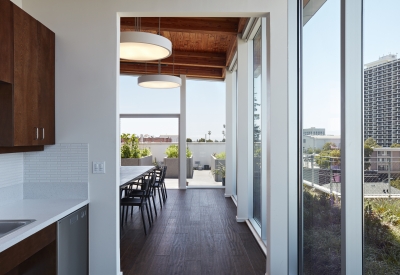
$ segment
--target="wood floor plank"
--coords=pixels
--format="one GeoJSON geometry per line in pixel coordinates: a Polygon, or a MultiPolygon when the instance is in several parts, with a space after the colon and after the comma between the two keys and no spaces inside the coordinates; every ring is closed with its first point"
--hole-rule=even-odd
{"type": "Polygon", "coordinates": [[[173,242],[173,246],[169,259],[168,267],[168,271],[167,274],[184,274],[185,262],[185,258],[186,238],[186,234],[175,234],[174,240],[173,242]]]}
{"type": "Polygon", "coordinates": [[[223,189],[190,189],[186,190],[168,190],[168,198],[161,208],[157,197],[156,202],[158,217],[154,217],[154,222],[145,237],[140,212],[136,206],[131,217],[129,212],[128,219],[121,231],[121,269],[125,274],[144,275],[163,274],[217,275],[221,274],[238,275],[265,274],[265,257],[246,224],[236,222],[236,207],[230,198],[225,198],[223,189]]]}
{"type": "Polygon", "coordinates": [[[184,270],[184,274],[201,274],[202,267],[201,265],[201,261],[199,260],[186,260],[185,263],[184,270]]]}
{"type": "MultiPolygon", "coordinates": [[[[169,265],[168,264],[170,256],[164,255],[160,255],[158,256],[154,256],[151,263],[150,267],[147,274],[142,274],[145,275],[152,275],[167,274],[165,271],[165,267],[169,265]]],[[[135,274],[137,273],[132,273],[135,274]]]]}
{"type": "Polygon", "coordinates": [[[244,247],[252,265],[254,270],[256,274],[265,274],[266,265],[265,262],[265,256],[258,245],[253,235],[249,232],[247,233],[239,233],[240,236],[244,247]]]}
{"type": "Polygon", "coordinates": [[[186,237],[187,239],[186,243],[185,260],[188,261],[201,260],[201,251],[199,251],[199,246],[201,243],[201,228],[195,226],[191,226],[190,232],[188,233],[186,237]]]}
{"type": "Polygon", "coordinates": [[[175,236],[175,234],[163,234],[160,242],[157,246],[156,250],[155,255],[170,255],[172,250],[175,236]]]}
{"type": "MultiPolygon", "coordinates": [[[[248,275],[254,275],[256,274],[247,255],[237,255],[239,256],[234,256],[232,257],[234,265],[235,265],[236,273],[239,275],[243,274],[248,275]]],[[[259,274],[262,275],[263,275],[263,273],[259,274]]]]}

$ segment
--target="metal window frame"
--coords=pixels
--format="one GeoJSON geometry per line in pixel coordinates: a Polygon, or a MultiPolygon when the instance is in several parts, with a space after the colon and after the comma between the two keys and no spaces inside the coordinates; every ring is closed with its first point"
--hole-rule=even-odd
{"type": "MultiPolygon", "coordinates": [[[[363,47],[362,43],[363,35],[363,0],[341,0],[340,22],[341,50],[341,130],[341,182],[341,231],[341,274],[363,274],[363,174],[363,74],[363,47]]],[[[300,151],[302,139],[302,82],[302,5],[298,6],[298,27],[299,37],[298,41],[299,57],[299,89],[300,95],[298,108],[299,112],[298,141],[300,151]]],[[[299,205],[298,256],[298,273],[303,275],[303,261],[302,188],[301,154],[298,160],[299,169],[298,173],[299,181],[298,197],[299,205]]]]}
{"type": "Polygon", "coordinates": [[[363,159],[363,93],[362,89],[363,83],[363,69],[362,24],[363,0],[341,0],[341,117],[341,146],[342,150],[341,155],[341,182],[341,204],[342,220],[341,229],[341,249],[341,274],[362,274],[363,270],[363,159]]]}

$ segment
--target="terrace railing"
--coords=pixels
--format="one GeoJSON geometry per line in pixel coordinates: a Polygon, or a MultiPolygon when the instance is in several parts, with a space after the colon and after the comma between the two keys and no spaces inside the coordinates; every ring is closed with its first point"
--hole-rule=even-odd
{"type": "MultiPolygon", "coordinates": [[[[365,158],[364,167],[364,181],[361,183],[347,183],[350,184],[363,184],[364,196],[366,198],[400,198],[400,157],[393,157],[389,155],[381,155],[383,156],[365,158]]],[[[341,194],[341,180],[340,157],[321,156],[312,154],[305,154],[303,157],[303,184],[314,188],[325,193],[340,196],[341,194]]]]}

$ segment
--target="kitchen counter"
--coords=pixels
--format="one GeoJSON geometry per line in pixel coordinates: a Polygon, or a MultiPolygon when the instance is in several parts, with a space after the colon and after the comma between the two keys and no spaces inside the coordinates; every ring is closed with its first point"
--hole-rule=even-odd
{"type": "Polygon", "coordinates": [[[37,220],[1,238],[0,239],[0,253],[19,242],[69,214],[88,204],[90,200],[76,199],[24,199],[22,200],[16,200],[1,206],[0,211],[0,220],[36,219],[37,220]]]}

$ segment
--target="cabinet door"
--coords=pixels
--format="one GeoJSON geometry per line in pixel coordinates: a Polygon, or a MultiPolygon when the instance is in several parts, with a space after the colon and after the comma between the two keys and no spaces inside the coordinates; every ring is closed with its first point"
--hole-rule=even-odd
{"type": "Polygon", "coordinates": [[[44,145],[55,144],[55,34],[39,22],[38,25],[38,71],[37,69],[38,77],[38,95],[39,117],[39,139],[37,144],[44,145]]]}
{"type": "Polygon", "coordinates": [[[36,127],[38,127],[38,83],[37,70],[38,66],[37,43],[37,21],[17,6],[13,5],[14,27],[14,86],[13,90],[14,108],[14,146],[24,146],[35,145],[38,131],[36,127]]]}
{"type": "Polygon", "coordinates": [[[13,16],[12,3],[8,0],[0,0],[0,53],[0,81],[9,83],[13,83],[13,16]]]}

